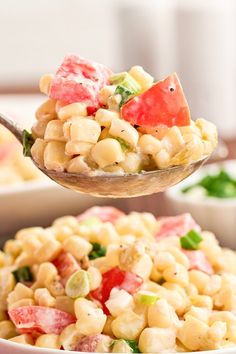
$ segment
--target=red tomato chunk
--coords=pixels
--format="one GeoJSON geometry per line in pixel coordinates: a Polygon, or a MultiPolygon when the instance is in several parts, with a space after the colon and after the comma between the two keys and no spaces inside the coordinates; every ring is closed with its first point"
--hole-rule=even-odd
{"type": "Polygon", "coordinates": [[[54,264],[58,271],[58,273],[60,276],[63,284],[65,285],[66,282],[71,275],[75,272],[80,269],[80,267],[73,255],[72,255],[69,253],[64,251],[59,254],[59,255],[52,263],[54,264]]]}
{"type": "Polygon", "coordinates": [[[68,103],[81,102],[87,105],[87,106],[97,108],[99,105],[98,94],[100,89],[105,85],[109,83],[109,78],[112,74],[112,71],[103,65],[83,58],[75,55],[67,55],[53,78],[50,89],[50,98],[68,103]]]}
{"type": "Polygon", "coordinates": [[[150,88],[140,95],[135,97],[122,106],[121,113],[122,118],[134,125],[145,126],[155,126],[164,125],[169,127],[176,126],[185,126],[190,125],[191,120],[189,107],[177,74],[175,73],[163,80],[156,83],[150,88]]]}
{"type": "Polygon", "coordinates": [[[77,219],[80,221],[86,220],[87,219],[91,216],[93,216],[97,217],[103,222],[109,222],[113,223],[119,218],[125,215],[123,212],[118,209],[114,207],[105,206],[103,207],[98,207],[96,206],[89,209],[83,213],[79,215],[78,215],[77,219]]]}
{"type": "Polygon", "coordinates": [[[90,293],[91,297],[101,303],[106,314],[109,314],[109,312],[105,305],[105,303],[109,298],[112,289],[117,288],[125,290],[131,294],[132,294],[139,289],[143,282],[143,279],[139,276],[131,272],[122,270],[118,267],[115,267],[110,270],[102,274],[102,283],[100,287],[90,293]]]}
{"type": "Polygon", "coordinates": [[[171,217],[162,217],[158,218],[159,224],[159,229],[156,235],[156,237],[160,237],[177,236],[182,236],[186,234],[191,230],[193,229],[197,231],[200,231],[200,227],[195,221],[189,213],[184,213],[186,214],[183,214],[171,217]]]}
{"type": "Polygon", "coordinates": [[[195,269],[206,273],[210,275],[214,274],[214,271],[211,265],[207,259],[203,251],[199,250],[194,251],[190,250],[182,250],[183,252],[188,258],[190,262],[190,270],[195,269]]]}
{"type": "Polygon", "coordinates": [[[46,334],[60,334],[64,328],[71,324],[76,322],[75,317],[68,313],[57,309],[53,308],[38,306],[23,306],[8,311],[10,318],[20,333],[34,333],[36,332],[46,334]]]}

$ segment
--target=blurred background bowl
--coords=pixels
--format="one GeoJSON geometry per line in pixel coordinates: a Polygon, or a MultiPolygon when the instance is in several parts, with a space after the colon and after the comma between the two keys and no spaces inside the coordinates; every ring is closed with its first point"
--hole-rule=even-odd
{"type": "Polygon", "coordinates": [[[168,212],[174,215],[182,213],[189,212],[202,228],[202,229],[211,231],[215,233],[221,244],[228,247],[235,248],[236,242],[236,198],[223,199],[214,197],[205,197],[197,193],[182,193],[182,189],[196,183],[209,173],[212,174],[218,173],[222,169],[229,173],[236,178],[236,160],[230,160],[224,162],[216,163],[204,166],[202,169],[176,186],[172,188],[165,193],[167,204],[168,212]]]}

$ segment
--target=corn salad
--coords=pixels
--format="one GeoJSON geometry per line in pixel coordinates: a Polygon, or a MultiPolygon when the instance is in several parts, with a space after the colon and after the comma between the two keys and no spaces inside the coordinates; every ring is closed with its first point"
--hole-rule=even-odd
{"type": "Polygon", "coordinates": [[[20,230],[16,233],[15,238],[6,242],[0,256],[0,338],[27,345],[48,348],[90,352],[141,353],[170,353],[209,350],[236,346],[236,253],[229,249],[221,248],[213,234],[207,231],[202,231],[189,214],[156,219],[152,214],[132,212],[127,215],[112,207],[93,207],[77,217],[67,216],[55,220],[51,226],[46,228],[34,227],[20,230]]]}

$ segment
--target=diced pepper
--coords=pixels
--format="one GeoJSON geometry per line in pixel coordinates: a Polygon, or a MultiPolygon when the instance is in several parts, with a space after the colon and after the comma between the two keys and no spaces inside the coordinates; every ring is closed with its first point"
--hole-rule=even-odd
{"type": "Polygon", "coordinates": [[[45,307],[41,306],[23,306],[8,311],[11,320],[19,331],[21,333],[35,333],[56,334],[60,334],[64,328],[76,321],[75,317],[68,313],[54,308],[45,307]]]}
{"type": "Polygon", "coordinates": [[[50,88],[50,98],[68,103],[81,102],[87,105],[90,110],[96,110],[99,105],[98,95],[100,88],[109,83],[109,78],[113,72],[103,65],[83,58],[76,55],[67,55],[52,80],[50,88]]]}
{"type": "Polygon", "coordinates": [[[191,120],[189,107],[179,80],[177,74],[174,73],[165,79],[156,83],[150,88],[138,96],[136,96],[122,106],[121,111],[122,118],[134,125],[145,126],[155,126],[164,125],[170,127],[175,126],[185,126],[190,125],[191,120]]]}
{"type": "Polygon", "coordinates": [[[194,251],[186,250],[182,250],[183,252],[188,258],[190,262],[190,270],[194,269],[199,270],[206,273],[210,275],[214,274],[214,271],[210,263],[207,259],[204,253],[200,250],[194,251]]]}
{"type": "Polygon", "coordinates": [[[176,236],[181,236],[193,229],[197,231],[200,231],[200,227],[195,221],[189,213],[184,213],[186,214],[183,214],[171,217],[162,217],[158,218],[159,228],[159,229],[156,235],[157,238],[161,237],[176,236]]]}
{"type": "Polygon", "coordinates": [[[58,273],[60,276],[63,284],[65,285],[66,282],[70,276],[78,270],[80,269],[80,267],[73,255],[68,252],[62,251],[59,255],[52,263],[54,264],[58,271],[58,273]]]}
{"type": "Polygon", "coordinates": [[[137,291],[143,283],[143,279],[139,276],[131,272],[122,270],[117,266],[102,274],[102,282],[100,287],[90,293],[91,297],[101,303],[106,314],[109,314],[109,312],[105,305],[105,303],[109,298],[112,289],[117,288],[125,290],[131,294],[137,291]]]}

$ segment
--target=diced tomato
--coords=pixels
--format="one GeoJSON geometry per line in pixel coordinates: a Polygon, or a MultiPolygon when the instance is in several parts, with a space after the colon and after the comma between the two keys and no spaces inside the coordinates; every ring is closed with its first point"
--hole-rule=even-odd
{"type": "Polygon", "coordinates": [[[54,264],[58,271],[58,273],[60,276],[63,284],[65,285],[66,282],[71,275],[75,272],[80,269],[80,267],[73,255],[67,252],[64,251],[59,254],[59,255],[52,263],[54,264]]]}
{"type": "Polygon", "coordinates": [[[109,298],[112,289],[117,288],[125,290],[131,294],[132,294],[139,289],[143,282],[143,279],[139,276],[131,272],[121,270],[119,267],[115,267],[102,274],[102,282],[100,287],[90,293],[91,297],[101,303],[103,307],[104,312],[109,315],[109,312],[105,305],[105,303],[109,298]]]}
{"type": "Polygon", "coordinates": [[[138,128],[138,131],[142,134],[148,134],[152,135],[158,139],[160,139],[161,140],[166,134],[169,128],[167,126],[163,125],[160,125],[155,127],[147,126],[143,126],[138,128]]]}
{"type": "Polygon", "coordinates": [[[190,125],[191,120],[189,107],[177,74],[174,73],[165,79],[158,82],[140,95],[135,97],[122,106],[121,111],[122,118],[134,125],[145,126],[154,126],[165,125],[169,127],[175,126],[185,126],[190,125]]]}
{"type": "Polygon", "coordinates": [[[23,306],[8,311],[10,318],[20,333],[35,333],[56,334],[60,334],[64,328],[71,324],[76,322],[75,317],[68,313],[57,309],[53,308],[38,306],[23,306]]]}
{"type": "Polygon", "coordinates": [[[193,229],[197,231],[201,231],[200,227],[195,221],[189,213],[184,213],[186,214],[183,214],[171,217],[162,217],[158,218],[159,225],[159,229],[156,235],[156,237],[158,237],[179,236],[179,237],[184,235],[188,232],[193,229]]]}
{"type": "Polygon", "coordinates": [[[80,221],[86,220],[87,219],[91,216],[95,216],[99,218],[102,222],[109,222],[113,223],[119,218],[125,215],[123,212],[118,209],[114,207],[109,206],[105,206],[101,207],[96,206],[91,208],[90,208],[83,213],[79,215],[78,215],[77,219],[80,221]]]}
{"type": "Polygon", "coordinates": [[[199,270],[208,274],[211,275],[215,272],[214,271],[211,265],[207,259],[203,251],[199,250],[186,250],[182,249],[183,253],[187,256],[190,262],[190,270],[193,269],[199,270]]]}
{"type": "Polygon", "coordinates": [[[85,59],[79,56],[73,55],[67,55],[55,75],[51,84],[49,96],[53,99],[69,103],[78,102],[82,102],[91,108],[89,109],[96,109],[99,105],[98,95],[100,88],[109,83],[109,78],[112,74],[111,70],[103,65],[85,59]]]}
{"type": "Polygon", "coordinates": [[[97,348],[100,342],[106,342],[107,344],[107,352],[109,352],[109,347],[112,341],[112,340],[109,336],[102,334],[97,334],[93,335],[90,335],[81,337],[79,341],[73,350],[76,351],[81,352],[85,352],[89,353],[94,352],[98,352],[97,348]]]}

